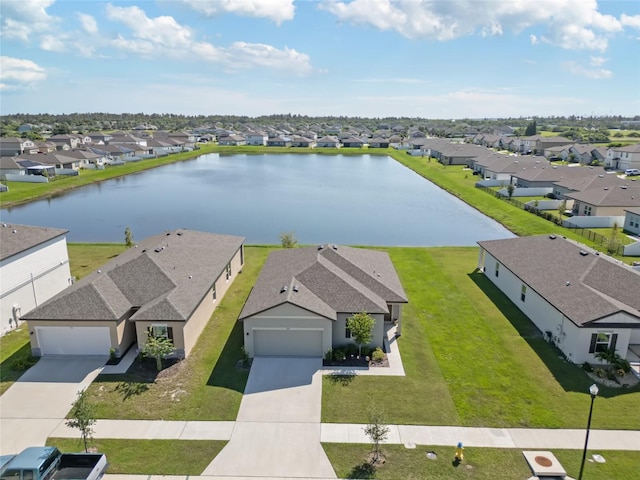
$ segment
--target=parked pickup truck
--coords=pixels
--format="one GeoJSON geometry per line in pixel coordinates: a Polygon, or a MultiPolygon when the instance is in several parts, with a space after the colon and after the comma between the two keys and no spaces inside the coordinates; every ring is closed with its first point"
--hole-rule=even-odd
{"type": "Polygon", "coordinates": [[[107,460],[104,454],[78,453],[62,453],[55,447],[28,447],[19,454],[12,457],[0,457],[0,480],[98,480],[103,476],[107,467],[107,460]]]}

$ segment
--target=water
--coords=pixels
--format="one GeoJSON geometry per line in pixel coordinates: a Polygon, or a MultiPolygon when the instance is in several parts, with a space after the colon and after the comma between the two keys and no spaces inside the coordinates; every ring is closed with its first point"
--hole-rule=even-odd
{"type": "Polygon", "coordinates": [[[212,232],[245,236],[248,243],[279,243],[280,233],[293,231],[300,244],[331,243],[353,245],[400,245],[404,246],[475,245],[476,241],[512,237],[508,230],[389,157],[302,154],[266,155],[229,155],[207,154],[193,160],[173,164],[70,191],[55,197],[0,211],[3,222],[55,227],[69,229],[68,242],[124,242],[124,229],[130,227],[136,240],[179,227],[212,232]]]}

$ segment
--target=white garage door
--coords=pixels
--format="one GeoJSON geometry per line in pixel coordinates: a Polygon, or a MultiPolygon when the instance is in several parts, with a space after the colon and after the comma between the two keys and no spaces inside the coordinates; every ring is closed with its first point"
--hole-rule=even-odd
{"type": "Polygon", "coordinates": [[[61,327],[36,327],[36,332],[42,355],[109,355],[109,350],[111,346],[109,327],[61,327]]]}
{"type": "Polygon", "coordinates": [[[290,356],[319,357],[323,357],[322,338],[322,330],[254,330],[254,350],[256,356],[290,356]]]}

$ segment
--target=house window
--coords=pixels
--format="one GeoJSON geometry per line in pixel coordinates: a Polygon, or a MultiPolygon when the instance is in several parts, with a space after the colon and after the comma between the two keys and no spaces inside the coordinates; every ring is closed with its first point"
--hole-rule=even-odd
{"type": "Polygon", "coordinates": [[[526,297],[527,287],[523,284],[521,288],[521,301],[524,302],[525,302],[526,297]]]}
{"type": "Polygon", "coordinates": [[[495,277],[499,277],[499,269],[500,265],[497,261],[495,267],[495,277]]]}
{"type": "Polygon", "coordinates": [[[608,332],[600,332],[592,334],[590,344],[589,353],[595,353],[602,352],[606,351],[611,348],[615,349],[616,344],[617,340],[617,334],[608,332]]]}
{"type": "Polygon", "coordinates": [[[345,327],[345,337],[347,338],[351,338],[351,331],[348,326],[347,324],[345,327]]]}
{"type": "Polygon", "coordinates": [[[230,279],[232,274],[231,269],[231,265],[229,262],[226,267],[226,279],[228,280],[230,279]]]}
{"type": "Polygon", "coordinates": [[[212,300],[215,302],[217,298],[217,295],[216,286],[214,283],[212,290],[212,300]]]}
{"type": "Polygon", "coordinates": [[[166,338],[173,341],[173,331],[172,327],[168,327],[167,325],[159,324],[155,324],[150,327],[150,333],[152,337],[159,338],[166,338]]]}

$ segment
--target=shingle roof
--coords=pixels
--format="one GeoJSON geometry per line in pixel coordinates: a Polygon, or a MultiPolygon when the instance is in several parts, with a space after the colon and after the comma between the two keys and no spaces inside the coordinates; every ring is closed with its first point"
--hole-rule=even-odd
{"type": "Polygon", "coordinates": [[[636,187],[623,185],[600,188],[595,188],[579,192],[566,193],[565,197],[570,198],[596,206],[627,207],[640,206],[640,186],[636,187]]]}
{"type": "Polygon", "coordinates": [[[624,311],[640,320],[640,274],[605,257],[583,246],[579,246],[560,237],[553,239],[549,236],[534,236],[502,240],[480,241],[479,245],[575,324],[581,326],[619,312],[624,311]]]}
{"type": "Polygon", "coordinates": [[[52,320],[118,320],[133,307],[140,308],[131,316],[131,320],[153,320],[186,321],[244,242],[243,237],[207,233],[180,229],[146,239],[135,247],[129,249],[105,265],[43,304],[23,317],[27,319],[52,320]]]}
{"type": "Polygon", "coordinates": [[[337,319],[337,313],[342,312],[350,313],[364,311],[371,313],[384,313],[388,311],[387,303],[407,303],[407,298],[396,272],[387,253],[378,251],[340,246],[324,246],[281,250],[270,254],[250,295],[239,317],[241,320],[284,303],[290,303],[333,320],[337,319]]]}
{"type": "Polygon", "coordinates": [[[573,178],[589,177],[595,174],[606,174],[605,170],[600,167],[588,167],[561,165],[543,165],[537,167],[525,168],[513,174],[513,176],[523,180],[536,181],[561,181],[573,178]]]}
{"type": "Polygon", "coordinates": [[[4,260],[55,238],[67,234],[68,230],[62,229],[2,223],[0,226],[0,260],[4,260]]]}

